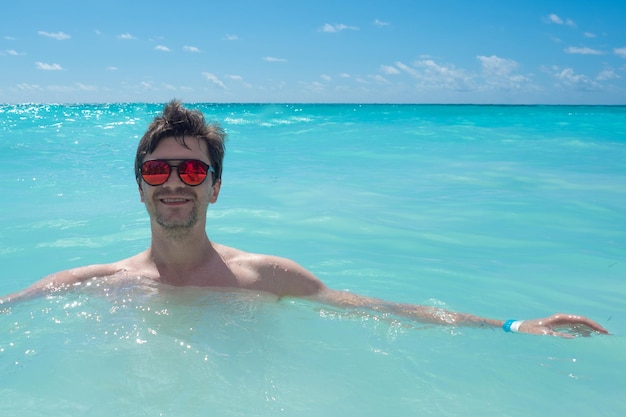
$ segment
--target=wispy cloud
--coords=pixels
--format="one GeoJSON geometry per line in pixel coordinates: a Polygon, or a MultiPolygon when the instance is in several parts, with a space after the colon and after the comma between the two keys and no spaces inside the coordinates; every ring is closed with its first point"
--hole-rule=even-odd
{"type": "Polygon", "coordinates": [[[38,34],[42,36],[52,38],[58,40],[66,40],[71,38],[71,36],[63,32],[52,32],[38,31],[38,34]]]}
{"type": "Polygon", "coordinates": [[[621,79],[621,76],[611,69],[608,69],[601,71],[596,78],[596,80],[603,81],[605,81],[613,79],[621,79]]]}
{"type": "Polygon", "coordinates": [[[108,71],[116,71],[119,69],[115,66],[107,66],[106,69],[108,71]]]}
{"type": "Polygon", "coordinates": [[[626,58],[626,47],[621,47],[623,48],[615,48],[614,51],[615,54],[623,58],[626,58]]]}
{"type": "Polygon", "coordinates": [[[225,84],[221,81],[220,81],[218,77],[212,73],[206,72],[202,72],[202,75],[209,81],[221,88],[226,89],[226,88],[225,84]]]}
{"type": "Polygon", "coordinates": [[[2,52],[0,52],[0,55],[17,56],[21,56],[26,55],[25,53],[16,51],[12,49],[9,49],[2,52]]]}
{"type": "Polygon", "coordinates": [[[127,32],[122,34],[121,34],[117,36],[118,39],[127,40],[132,40],[136,39],[133,35],[127,32]]]}
{"type": "Polygon", "coordinates": [[[517,90],[523,87],[528,88],[532,79],[516,72],[520,64],[513,60],[492,55],[493,56],[476,56],[481,63],[482,67],[483,87],[508,90],[517,90]]]}
{"type": "Polygon", "coordinates": [[[17,38],[12,36],[5,36],[2,38],[9,41],[13,41],[17,40],[17,38]]]}
{"type": "Polygon", "coordinates": [[[598,36],[595,34],[590,32],[586,32],[582,35],[586,38],[595,38],[598,36]]]}
{"type": "Polygon", "coordinates": [[[586,47],[569,47],[564,50],[564,51],[569,54],[573,54],[592,55],[603,55],[604,53],[602,51],[586,47]]]}
{"type": "Polygon", "coordinates": [[[40,62],[36,62],[35,64],[37,69],[49,71],[63,70],[62,66],[58,64],[51,64],[40,62]]]}
{"type": "Polygon", "coordinates": [[[223,39],[226,40],[230,41],[234,41],[239,40],[239,37],[236,35],[230,34],[226,34],[223,39]]]}
{"type": "Polygon", "coordinates": [[[388,75],[395,75],[400,74],[400,70],[397,68],[393,66],[385,65],[381,65],[380,70],[384,73],[388,75]]]}
{"type": "Polygon", "coordinates": [[[354,26],[351,26],[343,24],[337,24],[333,25],[327,23],[319,29],[320,32],[329,33],[333,33],[340,32],[346,30],[359,30],[359,28],[354,26]]]}
{"type": "Polygon", "coordinates": [[[571,27],[575,27],[576,25],[573,20],[569,19],[570,18],[563,19],[556,14],[552,13],[554,14],[550,14],[543,20],[547,23],[550,23],[560,25],[566,25],[571,27]]]}
{"type": "Polygon", "coordinates": [[[572,87],[580,90],[587,91],[597,89],[600,85],[595,81],[583,74],[578,74],[571,68],[561,68],[557,66],[553,66],[547,70],[554,77],[563,85],[567,87],[572,87]]]}
{"type": "Polygon", "coordinates": [[[467,74],[465,70],[456,68],[454,65],[443,65],[438,63],[431,59],[418,60],[414,65],[420,69],[420,71],[412,72],[415,77],[420,79],[424,87],[446,88],[456,90],[463,89],[467,89],[472,82],[471,77],[467,74]]]}
{"type": "Polygon", "coordinates": [[[197,53],[201,52],[200,49],[194,46],[189,46],[185,45],[183,48],[184,51],[188,52],[197,53]]]}
{"type": "Polygon", "coordinates": [[[36,91],[41,91],[42,87],[36,84],[33,84],[21,83],[16,85],[16,86],[18,90],[31,92],[36,91]]]}
{"type": "Polygon", "coordinates": [[[379,74],[375,74],[377,75],[370,75],[369,78],[379,83],[388,84],[390,83],[389,80],[388,80],[381,75],[379,74]]]}
{"type": "Polygon", "coordinates": [[[263,58],[264,61],[269,62],[287,62],[287,59],[274,57],[268,56],[267,56],[263,58]]]}
{"type": "Polygon", "coordinates": [[[171,52],[171,49],[166,46],[162,45],[156,45],[154,49],[158,51],[167,52],[171,52]]]}
{"type": "Polygon", "coordinates": [[[382,21],[378,19],[375,19],[373,23],[376,26],[381,27],[385,27],[390,25],[390,23],[388,22],[382,21]]]}
{"type": "Polygon", "coordinates": [[[79,82],[75,83],[75,84],[78,89],[82,91],[87,91],[91,92],[96,91],[98,90],[97,86],[84,84],[79,82]]]}
{"type": "MultiPolygon", "coordinates": [[[[515,60],[494,56],[477,56],[482,68],[481,73],[473,73],[452,64],[437,63],[434,59],[426,57],[418,60],[411,65],[401,62],[397,62],[393,65],[382,65],[379,70],[386,75],[396,75],[405,73],[416,79],[418,88],[427,89],[445,89],[454,91],[485,90],[517,90],[528,87],[532,87],[530,78],[517,72],[519,65],[515,60]]],[[[385,77],[379,77],[376,81],[389,82],[385,77]]]]}
{"type": "Polygon", "coordinates": [[[227,75],[227,78],[234,81],[241,83],[244,87],[251,88],[252,86],[251,84],[245,81],[243,77],[239,75],[231,74],[232,75],[227,75]]]}

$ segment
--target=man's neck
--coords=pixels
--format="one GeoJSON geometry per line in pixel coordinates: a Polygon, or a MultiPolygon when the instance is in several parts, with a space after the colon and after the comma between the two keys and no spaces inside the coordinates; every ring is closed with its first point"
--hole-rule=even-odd
{"type": "Polygon", "coordinates": [[[149,256],[159,271],[167,277],[173,274],[185,275],[205,265],[212,256],[215,251],[204,229],[196,230],[191,230],[186,234],[182,234],[178,233],[173,237],[170,231],[161,229],[157,230],[152,230],[152,242],[149,250],[149,256]]]}

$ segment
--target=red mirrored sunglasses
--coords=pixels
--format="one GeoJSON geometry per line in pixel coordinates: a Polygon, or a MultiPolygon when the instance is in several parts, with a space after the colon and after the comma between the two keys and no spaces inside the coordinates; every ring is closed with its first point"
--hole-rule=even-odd
{"type": "Polygon", "coordinates": [[[177,168],[178,176],[183,183],[190,186],[197,186],[203,183],[209,172],[215,173],[214,168],[202,161],[194,159],[158,159],[146,161],[141,165],[141,177],[146,183],[152,186],[156,186],[164,184],[170,177],[173,167],[177,168]]]}

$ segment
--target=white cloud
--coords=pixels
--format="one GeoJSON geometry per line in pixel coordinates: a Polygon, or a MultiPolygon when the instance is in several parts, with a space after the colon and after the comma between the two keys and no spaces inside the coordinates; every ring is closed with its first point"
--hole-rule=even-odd
{"type": "Polygon", "coordinates": [[[564,85],[570,87],[574,87],[581,90],[590,90],[598,88],[599,84],[587,76],[583,74],[576,74],[572,68],[561,68],[554,65],[551,69],[552,75],[564,85]]]}
{"type": "Polygon", "coordinates": [[[224,40],[233,41],[239,40],[239,37],[237,35],[227,34],[226,34],[224,38],[224,40]]]}
{"type": "Polygon", "coordinates": [[[21,56],[26,55],[26,54],[22,52],[18,52],[12,49],[8,49],[3,52],[0,52],[0,55],[17,56],[21,56]]]}
{"type": "Polygon", "coordinates": [[[491,88],[504,89],[508,90],[513,89],[520,89],[522,86],[527,87],[530,82],[529,78],[515,72],[518,68],[518,63],[513,60],[492,55],[493,56],[476,56],[481,63],[482,67],[482,75],[484,79],[486,87],[491,88]]]}
{"type": "Polygon", "coordinates": [[[263,58],[264,61],[269,62],[287,62],[287,60],[282,58],[278,58],[269,56],[267,56],[263,58]]]}
{"type": "Polygon", "coordinates": [[[386,84],[390,83],[388,80],[381,75],[379,74],[375,75],[371,75],[368,77],[380,83],[386,84]]]}
{"type": "Polygon", "coordinates": [[[615,54],[623,58],[626,58],[626,47],[621,47],[623,48],[615,48],[614,51],[615,54]]]}
{"type": "Polygon", "coordinates": [[[516,69],[518,65],[515,61],[508,59],[498,57],[494,55],[488,57],[486,56],[477,56],[477,59],[482,63],[483,73],[488,75],[503,76],[507,76],[516,69]]]}
{"type": "Polygon", "coordinates": [[[396,67],[385,65],[381,65],[381,66],[380,70],[384,73],[388,75],[393,75],[400,74],[400,71],[396,67]]]}
{"type": "Polygon", "coordinates": [[[354,26],[351,26],[343,24],[339,24],[333,25],[326,23],[323,27],[318,30],[321,32],[330,33],[334,33],[346,30],[359,30],[359,28],[354,26]]]}
{"type": "Polygon", "coordinates": [[[154,49],[160,51],[167,52],[171,52],[170,48],[166,47],[168,46],[161,45],[157,45],[154,49]]]}
{"type": "Polygon", "coordinates": [[[35,64],[37,69],[44,70],[63,70],[63,68],[58,64],[51,64],[40,62],[36,62],[35,64]]]}
{"type": "Polygon", "coordinates": [[[426,86],[439,86],[451,89],[467,89],[472,83],[471,77],[462,69],[458,69],[453,65],[439,65],[434,60],[429,59],[418,61],[415,65],[423,69],[421,77],[426,86]]]}
{"type": "Polygon", "coordinates": [[[401,70],[416,78],[417,78],[421,77],[418,71],[401,62],[396,62],[396,66],[401,70]]]}
{"type": "Polygon", "coordinates": [[[390,25],[390,23],[379,20],[380,19],[375,19],[373,23],[376,26],[381,27],[385,27],[390,25]]]}
{"type": "Polygon", "coordinates": [[[108,71],[116,71],[119,69],[115,66],[107,66],[106,69],[108,71]]]}
{"type": "Polygon", "coordinates": [[[21,83],[16,86],[18,90],[25,91],[30,91],[28,92],[37,91],[42,91],[42,88],[38,85],[37,84],[33,84],[21,83]]]}
{"type": "Polygon", "coordinates": [[[227,79],[228,78],[231,80],[236,81],[242,83],[244,87],[250,88],[253,86],[249,83],[245,82],[245,81],[242,76],[233,74],[229,75],[227,75],[227,79]]]}
{"type": "Polygon", "coordinates": [[[136,39],[133,35],[127,32],[128,33],[124,33],[117,36],[118,39],[127,40],[132,40],[136,39]]]}
{"type": "Polygon", "coordinates": [[[183,47],[183,50],[187,52],[199,53],[200,51],[200,49],[194,46],[187,46],[187,45],[183,47]]]}
{"type": "Polygon", "coordinates": [[[18,39],[12,36],[4,36],[3,39],[11,41],[14,41],[18,39]]]}
{"type": "Polygon", "coordinates": [[[594,49],[586,47],[569,47],[564,50],[564,51],[569,54],[573,54],[592,55],[602,55],[605,53],[604,52],[594,49]]]}
{"type": "Polygon", "coordinates": [[[561,18],[557,15],[555,14],[551,14],[547,17],[547,21],[551,23],[559,24],[563,24],[563,22],[561,18]]]}
{"type": "Polygon", "coordinates": [[[76,85],[80,91],[97,91],[97,87],[96,86],[88,85],[82,83],[78,83],[77,81],[76,85]]]}
{"type": "MultiPolygon", "coordinates": [[[[512,90],[521,91],[536,89],[529,77],[519,73],[519,64],[513,60],[492,55],[493,56],[476,56],[482,67],[481,73],[472,72],[463,68],[459,68],[452,64],[441,64],[430,58],[419,59],[410,66],[402,62],[397,62],[392,66],[385,65],[381,66],[381,72],[388,75],[407,74],[417,80],[415,87],[419,89],[428,90],[470,91],[481,92],[492,90],[499,90],[508,91],[512,90]]],[[[382,75],[377,81],[388,82],[382,75]]]]}
{"type": "Polygon", "coordinates": [[[49,37],[58,40],[66,40],[71,38],[71,36],[63,32],[54,32],[56,33],[42,31],[38,31],[38,34],[42,36],[49,37]]]}
{"type": "Polygon", "coordinates": [[[226,87],[223,83],[223,82],[219,80],[217,76],[211,73],[207,72],[202,72],[202,74],[205,78],[221,88],[226,89],[226,87]]]}
{"type": "Polygon", "coordinates": [[[585,32],[583,36],[587,38],[596,38],[596,34],[589,32],[585,32]]]}
{"type": "Polygon", "coordinates": [[[601,71],[596,78],[596,80],[601,81],[605,81],[613,79],[619,79],[622,77],[621,76],[611,69],[607,69],[602,71],[601,71]]]}
{"type": "Polygon", "coordinates": [[[351,78],[351,75],[347,73],[341,73],[340,76],[342,78],[351,78]]]}
{"type": "Polygon", "coordinates": [[[572,20],[568,18],[564,20],[556,14],[555,15],[554,13],[549,15],[544,19],[547,23],[551,23],[561,25],[565,24],[571,27],[575,27],[577,25],[572,20]]]}

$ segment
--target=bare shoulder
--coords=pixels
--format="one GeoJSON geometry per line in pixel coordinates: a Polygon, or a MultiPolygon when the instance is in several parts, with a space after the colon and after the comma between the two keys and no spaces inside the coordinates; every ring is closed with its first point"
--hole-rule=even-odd
{"type": "Polygon", "coordinates": [[[0,298],[0,304],[19,301],[36,297],[45,293],[71,287],[76,284],[92,278],[109,276],[114,274],[121,268],[116,262],[111,264],[103,264],[84,266],[53,273],[45,277],[34,283],[24,290],[0,298]]]}
{"type": "Polygon", "coordinates": [[[311,296],[323,291],[326,287],[315,275],[302,266],[291,259],[270,255],[245,252],[238,249],[217,245],[216,249],[238,276],[249,274],[255,278],[245,287],[252,289],[270,292],[279,296],[311,296]]]}

